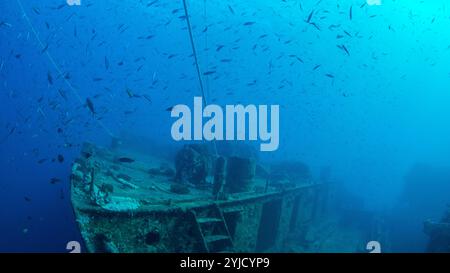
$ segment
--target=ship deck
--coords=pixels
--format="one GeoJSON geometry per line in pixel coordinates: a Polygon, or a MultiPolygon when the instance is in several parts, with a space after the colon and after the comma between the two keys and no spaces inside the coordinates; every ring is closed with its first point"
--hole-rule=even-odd
{"type": "MultiPolygon", "coordinates": [[[[253,181],[253,191],[233,194],[228,195],[226,200],[219,201],[213,200],[211,184],[205,184],[200,187],[188,184],[189,193],[185,194],[175,193],[170,190],[173,183],[173,176],[157,172],[162,169],[173,170],[173,163],[157,157],[133,151],[122,150],[116,151],[91,145],[85,145],[81,156],[75,163],[72,170],[72,202],[78,210],[107,213],[116,213],[133,211],[134,213],[167,210],[186,209],[210,205],[214,203],[225,207],[232,204],[250,202],[278,197],[282,194],[294,193],[309,187],[318,186],[309,181],[305,181],[289,188],[281,190],[276,188],[266,186],[266,179],[256,177],[253,181]],[[91,190],[87,191],[85,186],[81,186],[91,182],[95,188],[100,189],[105,185],[112,190],[109,194],[109,204],[99,204],[94,201],[91,190]],[[120,162],[120,158],[132,159],[132,162],[120,162]]],[[[213,177],[208,177],[206,181],[212,181],[213,177]]]]}

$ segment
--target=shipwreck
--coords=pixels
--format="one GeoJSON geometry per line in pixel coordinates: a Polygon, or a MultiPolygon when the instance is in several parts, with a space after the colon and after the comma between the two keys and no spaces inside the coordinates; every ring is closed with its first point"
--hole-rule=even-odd
{"type": "Polygon", "coordinates": [[[290,242],[309,229],[314,221],[325,213],[330,194],[328,183],[312,179],[306,167],[300,163],[281,163],[267,171],[252,155],[246,156],[226,155],[218,156],[201,145],[186,145],[178,150],[173,161],[136,150],[124,149],[115,140],[111,147],[105,148],[86,143],[78,159],[73,163],[71,179],[71,200],[86,250],[90,252],[150,253],[241,252],[288,252],[290,242]]]}

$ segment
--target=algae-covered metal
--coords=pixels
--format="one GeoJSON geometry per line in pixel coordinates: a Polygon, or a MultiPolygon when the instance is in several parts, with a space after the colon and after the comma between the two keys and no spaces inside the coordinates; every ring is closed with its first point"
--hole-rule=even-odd
{"type": "MultiPolygon", "coordinates": [[[[72,202],[78,223],[88,251],[93,252],[247,252],[284,251],[292,232],[300,230],[323,210],[325,194],[323,185],[306,179],[289,183],[269,183],[269,178],[258,174],[256,166],[248,159],[226,158],[232,162],[229,166],[236,166],[225,180],[226,184],[218,195],[217,188],[207,181],[214,181],[205,173],[206,179],[197,184],[192,181],[193,175],[189,176],[190,181],[182,183],[176,181],[181,167],[159,158],[130,151],[96,147],[90,144],[85,144],[80,157],[75,161],[72,171],[72,202]],[[230,179],[239,179],[244,185],[240,191],[238,183],[232,183],[230,179]],[[239,165],[244,166],[241,171],[234,169],[239,165]],[[133,160],[119,160],[126,157],[133,160]]],[[[195,166],[199,166],[200,159],[195,155],[195,166]]]]}

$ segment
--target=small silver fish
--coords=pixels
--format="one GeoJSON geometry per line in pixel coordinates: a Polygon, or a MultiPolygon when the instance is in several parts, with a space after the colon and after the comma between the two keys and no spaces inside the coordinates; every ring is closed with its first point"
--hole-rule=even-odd
{"type": "Polygon", "coordinates": [[[95,110],[94,105],[91,99],[89,98],[87,98],[86,101],[86,107],[88,107],[88,109],[92,112],[90,113],[95,114],[95,110]]]}

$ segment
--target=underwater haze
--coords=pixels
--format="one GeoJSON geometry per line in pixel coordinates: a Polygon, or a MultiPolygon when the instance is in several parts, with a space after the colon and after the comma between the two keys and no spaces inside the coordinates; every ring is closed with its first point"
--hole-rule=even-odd
{"type": "MultiPolygon", "coordinates": [[[[428,237],[423,230],[424,220],[441,220],[450,199],[450,39],[448,27],[450,22],[450,4],[444,0],[247,0],[188,0],[192,34],[207,102],[222,105],[280,105],[279,147],[276,151],[259,153],[260,159],[270,162],[281,160],[301,161],[308,165],[313,177],[319,178],[324,168],[330,169],[330,178],[339,188],[339,201],[342,206],[358,206],[357,210],[381,214],[390,234],[389,252],[427,252],[428,237]]],[[[67,241],[83,241],[71,205],[70,180],[72,163],[79,155],[84,141],[106,146],[112,137],[137,137],[136,145],[146,149],[182,144],[174,141],[171,135],[171,107],[178,104],[192,105],[195,96],[202,96],[182,1],[162,0],[108,1],[81,0],[80,5],[68,5],[65,0],[12,0],[0,2],[0,190],[0,252],[66,252],[67,241]]],[[[348,212],[348,222],[359,215],[348,212]]],[[[345,246],[334,251],[346,251],[345,246]]]]}

